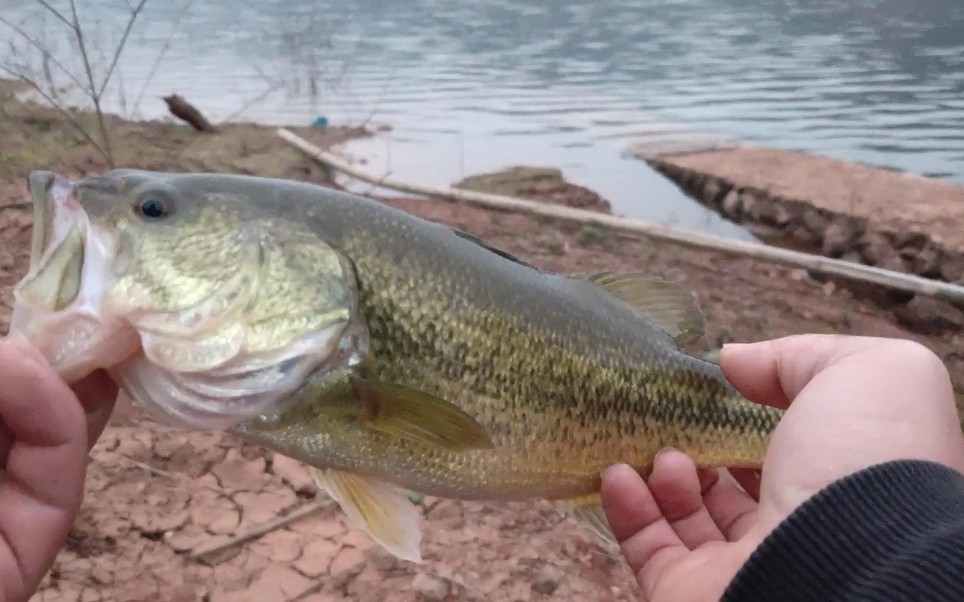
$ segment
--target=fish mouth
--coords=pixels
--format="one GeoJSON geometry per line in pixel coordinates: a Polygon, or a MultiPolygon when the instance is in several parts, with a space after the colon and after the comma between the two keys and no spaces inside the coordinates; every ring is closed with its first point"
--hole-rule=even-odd
{"type": "Polygon", "coordinates": [[[118,247],[116,233],[91,221],[78,196],[77,183],[46,171],[35,171],[27,177],[34,212],[29,271],[14,288],[14,304],[10,330],[22,334],[38,348],[48,361],[69,384],[98,368],[105,368],[118,362],[132,352],[136,341],[101,311],[102,301],[112,281],[110,269],[118,247]]]}
{"type": "Polygon", "coordinates": [[[51,193],[62,195],[66,189],[72,188],[72,184],[66,180],[49,171],[34,171],[28,175],[28,187],[32,203],[34,219],[31,242],[30,267],[31,271],[35,270],[41,259],[46,248],[45,243],[52,228],[53,218],[53,203],[49,201],[51,193]]]}
{"type": "Polygon", "coordinates": [[[19,305],[30,310],[50,312],[62,309],[74,301],[79,292],[84,263],[85,249],[89,222],[85,213],[77,200],[74,183],[47,171],[34,171],[28,177],[28,185],[33,207],[34,219],[31,241],[30,264],[28,273],[18,285],[15,292],[19,305]]]}

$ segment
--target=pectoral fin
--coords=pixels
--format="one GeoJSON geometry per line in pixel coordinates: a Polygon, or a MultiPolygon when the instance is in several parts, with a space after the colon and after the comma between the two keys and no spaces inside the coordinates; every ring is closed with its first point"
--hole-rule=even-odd
{"type": "Polygon", "coordinates": [[[570,516],[585,526],[598,538],[607,545],[618,546],[615,536],[611,530],[602,505],[600,494],[591,494],[568,500],[560,500],[555,503],[558,510],[562,513],[570,516]]]}
{"type": "Polygon", "coordinates": [[[379,544],[392,554],[402,559],[421,563],[420,546],[419,510],[409,500],[403,490],[389,483],[363,477],[352,473],[330,469],[319,469],[312,467],[311,471],[317,485],[337,501],[354,527],[365,531],[379,544]]]}
{"type": "Polygon", "coordinates": [[[493,448],[494,444],[481,424],[453,404],[426,393],[403,386],[356,378],[352,383],[361,402],[358,407],[365,425],[372,429],[389,435],[401,437],[420,444],[426,444],[451,450],[466,449],[493,448]]]}
{"type": "Polygon", "coordinates": [[[682,286],[662,279],[635,273],[599,272],[574,274],[571,277],[589,282],[601,288],[631,306],[636,312],[652,321],[674,339],[678,345],[682,345],[695,341],[703,335],[704,327],[704,317],[694,299],[691,291],[682,286]]]}
{"type": "Polygon", "coordinates": [[[721,349],[717,348],[706,352],[701,356],[703,360],[713,363],[718,364],[720,363],[720,359],[721,349]]]}

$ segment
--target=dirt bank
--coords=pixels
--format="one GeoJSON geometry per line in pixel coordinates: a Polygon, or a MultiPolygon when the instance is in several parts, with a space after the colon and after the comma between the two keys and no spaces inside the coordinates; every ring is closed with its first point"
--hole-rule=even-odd
{"type": "MultiPolygon", "coordinates": [[[[589,534],[544,503],[481,504],[423,499],[423,565],[395,561],[346,525],[340,512],[330,503],[311,516],[237,547],[209,563],[190,559],[191,552],[309,503],[316,494],[305,469],[297,463],[219,434],[186,433],[159,426],[123,405],[92,453],[86,501],[68,544],[34,600],[186,601],[482,600],[641,600],[623,562],[600,551],[589,534]]],[[[964,369],[964,337],[958,332],[929,336],[905,330],[893,315],[834,286],[813,281],[801,272],[609,233],[594,226],[576,226],[438,201],[394,199],[385,201],[421,216],[466,230],[537,265],[556,271],[642,270],[683,283],[695,291],[707,317],[707,334],[693,349],[705,349],[730,341],[748,341],[802,332],[831,332],[907,337],[926,343],[946,360],[959,387],[964,369]]],[[[272,131],[249,126],[232,127],[212,136],[199,136],[184,127],[113,122],[119,156],[128,166],[184,170],[215,169],[325,181],[324,174],[275,141],[272,131]]],[[[104,166],[47,111],[4,99],[0,111],[0,205],[13,205],[25,199],[24,176],[32,168],[48,168],[72,174],[100,171],[104,166]]],[[[5,332],[11,285],[25,273],[31,216],[25,208],[0,209],[0,322],[5,332]]],[[[326,146],[355,132],[335,129],[327,133],[299,132],[326,146]]]]}
{"type": "Polygon", "coordinates": [[[593,191],[585,187],[566,182],[560,169],[548,167],[516,166],[496,172],[474,175],[453,184],[452,187],[539,201],[594,211],[611,212],[611,206],[609,202],[593,191]]]}

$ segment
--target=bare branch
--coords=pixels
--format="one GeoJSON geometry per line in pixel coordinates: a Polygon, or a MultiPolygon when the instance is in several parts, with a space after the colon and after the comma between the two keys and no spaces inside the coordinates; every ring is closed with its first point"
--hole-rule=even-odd
{"type": "MultiPolygon", "coordinates": [[[[82,28],[76,6],[76,0],[70,0],[70,5],[72,17],[72,22],[71,27],[75,33],[88,82],[98,121],[101,136],[109,163],[114,168],[114,164],[110,142],[105,123],[99,95],[94,79],[93,70],[89,58],[82,28]]],[[[43,2],[46,0],[38,0],[43,2]]]]}
{"type": "Polygon", "coordinates": [[[25,32],[22,28],[11,22],[4,17],[0,15],[0,23],[5,25],[16,33],[42,54],[44,61],[54,65],[60,69],[78,86],[85,90],[85,85],[65,66],[57,59],[53,56],[45,46],[25,32]]]}
{"type": "Polygon", "coordinates": [[[45,91],[37,82],[23,74],[0,64],[0,71],[4,71],[21,82],[31,87],[35,90],[49,103],[62,114],[75,129],[109,162],[112,160],[104,149],[87,131],[82,124],[79,123],[73,115],[45,91]]]}
{"type": "Polygon", "coordinates": [[[72,28],[72,24],[63,14],[53,7],[45,0],[36,0],[54,16],[68,26],[72,28]]]}
{"type": "Polygon", "coordinates": [[[195,0],[188,0],[179,11],[179,15],[156,58],[143,83],[137,97],[131,110],[131,114],[136,114],[146,92],[148,86],[153,79],[160,64],[170,48],[175,34],[178,32],[182,21],[188,13],[195,0]]]}
{"type": "Polygon", "coordinates": [[[238,110],[221,120],[218,126],[225,124],[241,115],[251,107],[265,99],[271,94],[283,86],[283,84],[279,82],[279,83],[270,84],[262,93],[252,98],[241,106],[238,110]]]}
{"type": "Polygon", "coordinates": [[[132,29],[136,21],[138,16],[146,4],[147,0],[141,0],[136,6],[131,8],[131,13],[124,31],[115,49],[113,57],[110,64],[107,69],[100,87],[97,91],[97,96],[101,97],[103,94],[122,53],[132,29]]]}

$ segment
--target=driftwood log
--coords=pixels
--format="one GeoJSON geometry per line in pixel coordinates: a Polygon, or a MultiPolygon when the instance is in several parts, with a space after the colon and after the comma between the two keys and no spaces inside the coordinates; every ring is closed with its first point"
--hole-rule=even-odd
{"type": "Polygon", "coordinates": [[[170,112],[175,116],[188,123],[196,130],[203,133],[215,133],[217,129],[198,109],[178,94],[172,94],[163,98],[170,112]]]}
{"type": "Polygon", "coordinates": [[[498,210],[509,211],[582,223],[587,223],[692,247],[711,250],[797,268],[858,282],[874,284],[888,288],[935,298],[958,304],[964,303],[964,286],[839,259],[820,256],[762,244],[726,238],[659,225],[641,220],[621,217],[568,207],[552,205],[511,197],[457,189],[446,189],[393,180],[371,174],[324,150],[286,129],[280,127],[277,131],[278,136],[315,161],[359,180],[389,189],[456,202],[467,202],[498,210]]]}

